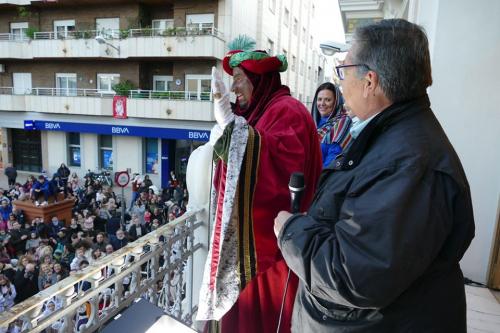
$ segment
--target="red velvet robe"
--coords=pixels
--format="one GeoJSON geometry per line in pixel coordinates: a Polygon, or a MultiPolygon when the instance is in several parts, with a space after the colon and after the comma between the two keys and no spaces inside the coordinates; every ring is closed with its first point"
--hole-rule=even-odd
{"type": "MultiPolygon", "coordinates": [[[[220,322],[223,333],[275,333],[277,326],[288,269],[281,255],[273,229],[274,219],[280,210],[290,211],[290,193],[288,187],[290,175],[294,172],[304,172],[306,188],[301,205],[302,211],[306,211],[311,201],[321,169],[322,161],[315,125],[310,114],[302,103],[288,95],[288,89],[280,89],[271,100],[254,128],[260,137],[259,161],[252,208],[253,218],[253,233],[257,268],[255,277],[248,282],[240,294],[237,302],[220,322]]],[[[295,275],[291,273],[279,332],[290,332],[291,317],[298,281],[295,275]]]]}

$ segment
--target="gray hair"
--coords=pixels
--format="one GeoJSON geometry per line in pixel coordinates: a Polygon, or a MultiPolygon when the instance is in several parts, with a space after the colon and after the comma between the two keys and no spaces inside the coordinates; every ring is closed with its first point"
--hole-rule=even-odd
{"type": "MultiPolygon", "coordinates": [[[[353,63],[360,64],[365,64],[378,75],[381,88],[387,98],[393,102],[399,102],[426,95],[426,88],[432,84],[431,64],[427,37],[424,30],[419,26],[402,19],[390,19],[357,28],[354,35],[355,48],[353,50],[353,63]]],[[[363,66],[358,66],[358,76],[364,76],[369,69],[363,66]]]]}

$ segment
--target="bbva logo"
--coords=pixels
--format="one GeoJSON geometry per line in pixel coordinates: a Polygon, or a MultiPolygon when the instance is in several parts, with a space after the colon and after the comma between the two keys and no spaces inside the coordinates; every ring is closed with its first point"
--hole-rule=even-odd
{"type": "Polygon", "coordinates": [[[128,134],[130,133],[128,128],[126,127],[112,127],[111,129],[112,133],[117,134],[128,134]]]}
{"type": "Polygon", "coordinates": [[[61,129],[61,127],[59,123],[45,123],[45,129],[47,129],[52,130],[61,129]]]}
{"type": "Polygon", "coordinates": [[[204,132],[189,132],[188,135],[189,139],[209,139],[208,133],[204,132]]]}

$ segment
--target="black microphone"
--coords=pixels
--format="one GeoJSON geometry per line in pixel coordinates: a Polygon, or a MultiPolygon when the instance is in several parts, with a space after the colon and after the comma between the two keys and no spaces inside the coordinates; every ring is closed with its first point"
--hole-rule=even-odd
{"type": "Polygon", "coordinates": [[[304,179],[304,174],[300,172],[294,172],[291,176],[289,182],[289,188],[291,196],[291,213],[296,213],[300,212],[300,206],[303,193],[305,188],[304,179]]]}

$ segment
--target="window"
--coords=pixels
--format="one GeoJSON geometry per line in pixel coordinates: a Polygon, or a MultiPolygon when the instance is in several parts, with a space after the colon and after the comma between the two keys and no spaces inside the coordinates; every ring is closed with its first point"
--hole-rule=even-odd
{"type": "Polygon", "coordinates": [[[267,52],[269,55],[273,55],[274,49],[274,42],[270,39],[268,39],[267,42],[268,46],[267,44],[267,52]]]}
{"type": "Polygon", "coordinates": [[[74,32],[75,30],[75,20],[55,20],[54,22],[54,26],[55,38],[67,38],[73,30],[74,32]]]}
{"type": "Polygon", "coordinates": [[[302,29],[302,42],[305,43],[306,41],[306,29],[304,26],[302,29]]]}
{"type": "Polygon", "coordinates": [[[153,76],[153,90],[158,91],[172,91],[174,82],[173,81],[173,77],[171,76],[162,76],[157,75],[153,76]]]}
{"type": "Polygon", "coordinates": [[[298,34],[298,21],[295,17],[294,19],[293,28],[293,34],[296,35],[298,34]]]}
{"type": "Polygon", "coordinates": [[[304,61],[301,61],[300,64],[299,73],[300,75],[304,75],[304,69],[305,65],[304,61]]]}
{"type": "Polygon", "coordinates": [[[22,40],[27,39],[26,32],[28,28],[28,22],[18,22],[14,23],[10,23],[10,33],[12,34],[12,38],[15,40],[22,40]]]}
{"type": "Polygon", "coordinates": [[[104,36],[108,38],[119,38],[119,18],[97,18],[96,21],[96,29],[98,34],[104,36]]]}
{"type": "Polygon", "coordinates": [[[286,7],[284,10],[284,25],[288,27],[290,18],[290,13],[288,9],[286,7]]]}
{"type": "Polygon", "coordinates": [[[42,168],[42,153],[41,136],[40,131],[26,131],[22,129],[11,129],[13,162],[14,166],[19,170],[34,172],[40,172],[42,168]]]}
{"type": "Polygon", "coordinates": [[[31,73],[12,73],[13,83],[13,93],[16,94],[22,95],[27,94],[31,94],[32,84],[32,77],[31,73]]]}
{"type": "Polygon", "coordinates": [[[312,12],[311,15],[313,19],[315,16],[315,7],[316,6],[312,5],[312,12]]]}
{"type": "Polygon", "coordinates": [[[276,4],[276,0],[269,0],[269,10],[273,13],[275,13],[276,4]]]}
{"type": "Polygon", "coordinates": [[[113,87],[115,85],[119,83],[120,79],[120,74],[97,74],[97,89],[101,92],[105,92],[114,94],[113,87]]]}
{"type": "Polygon", "coordinates": [[[214,13],[208,14],[186,14],[186,27],[188,32],[199,33],[197,32],[206,33],[213,33],[214,23],[214,13]]]}
{"type": "Polygon", "coordinates": [[[310,44],[309,44],[311,48],[313,45],[313,37],[311,34],[310,39],[310,44]]]}
{"type": "Polygon", "coordinates": [[[113,170],[113,162],[112,155],[113,151],[112,146],[112,136],[110,135],[100,135],[99,138],[99,165],[101,169],[113,170]]]}
{"type": "Polygon", "coordinates": [[[149,174],[158,174],[159,170],[158,143],[158,138],[144,138],[143,144],[144,148],[143,150],[144,152],[144,170],[149,174]]]}
{"type": "Polygon", "coordinates": [[[293,71],[297,70],[296,69],[296,56],[292,56],[291,69],[293,71]]]}
{"type": "Polygon", "coordinates": [[[155,36],[162,35],[162,34],[165,30],[170,29],[174,27],[174,23],[173,19],[160,19],[156,20],[152,20],[152,23],[153,33],[155,36]]]}
{"type": "Polygon", "coordinates": [[[307,73],[308,79],[311,79],[312,71],[312,70],[311,66],[308,66],[308,72],[307,73]]]}
{"type": "Polygon", "coordinates": [[[190,100],[211,100],[211,75],[194,75],[188,74],[190,75],[186,75],[186,82],[185,86],[186,92],[186,98],[190,100]]]}
{"type": "Polygon", "coordinates": [[[77,78],[76,73],[56,73],[56,94],[60,96],[76,96],[77,94],[77,78]]]}
{"type": "Polygon", "coordinates": [[[67,135],[68,157],[68,165],[71,166],[80,167],[81,165],[80,139],[80,134],[75,132],[68,132],[67,135]]]}

